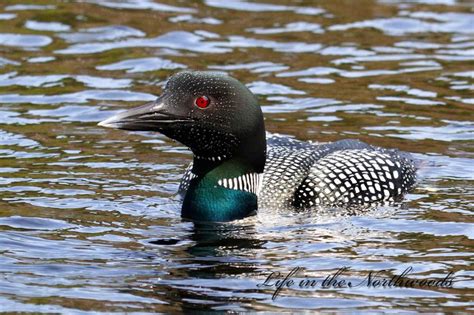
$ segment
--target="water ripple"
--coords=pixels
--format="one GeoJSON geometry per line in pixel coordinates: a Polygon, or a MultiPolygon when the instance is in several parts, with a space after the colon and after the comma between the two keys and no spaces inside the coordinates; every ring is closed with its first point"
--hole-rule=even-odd
{"type": "Polygon", "coordinates": [[[146,35],[143,32],[128,26],[118,25],[110,25],[112,26],[96,27],[92,28],[82,29],[78,32],[68,33],[63,33],[56,35],[63,39],[67,42],[72,43],[97,42],[108,41],[131,37],[142,37],[146,35]]]}
{"type": "Polygon", "coordinates": [[[18,11],[37,10],[52,10],[56,8],[56,6],[52,5],[36,5],[22,4],[18,4],[16,5],[10,5],[5,7],[5,10],[8,11],[18,11]]]}
{"type": "Polygon", "coordinates": [[[177,63],[164,59],[156,57],[151,58],[141,58],[124,60],[119,62],[107,65],[98,66],[97,69],[100,70],[128,70],[125,72],[130,73],[153,71],[164,69],[170,70],[186,68],[186,66],[182,64],[177,63]]]}
{"type": "Polygon", "coordinates": [[[0,33],[0,46],[10,46],[26,48],[32,48],[46,46],[52,43],[52,39],[50,37],[42,35],[28,35],[18,34],[0,33]]]}
{"type": "Polygon", "coordinates": [[[62,23],[56,22],[43,22],[28,20],[25,24],[26,29],[41,31],[46,31],[57,32],[66,31],[70,30],[71,26],[62,23]]]}
{"type": "Polygon", "coordinates": [[[85,0],[88,2],[93,3],[97,5],[117,9],[121,9],[144,10],[149,9],[149,10],[169,12],[192,13],[196,11],[192,8],[180,7],[159,3],[149,0],[85,0]]]}
{"type": "Polygon", "coordinates": [[[0,20],[10,20],[16,18],[17,15],[12,13],[0,13],[0,20]]]}
{"type": "Polygon", "coordinates": [[[325,10],[318,8],[291,6],[280,5],[264,3],[253,2],[249,2],[244,0],[229,0],[224,2],[220,1],[212,0],[205,0],[206,5],[213,7],[236,10],[240,11],[263,12],[273,12],[292,11],[299,14],[313,15],[317,15],[321,14],[325,12],[325,10]]]}
{"type": "Polygon", "coordinates": [[[85,90],[80,92],[54,95],[30,95],[8,94],[0,95],[0,103],[19,103],[42,104],[78,103],[86,103],[92,100],[106,100],[129,101],[148,101],[155,100],[157,97],[147,93],[143,93],[120,90],[85,90]]]}
{"type": "Polygon", "coordinates": [[[87,54],[103,52],[109,50],[121,48],[142,47],[161,47],[175,49],[180,49],[198,52],[217,53],[224,53],[229,51],[229,49],[215,47],[212,45],[203,41],[204,37],[189,32],[181,31],[173,31],[157,37],[148,39],[130,39],[116,42],[106,43],[98,43],[76,44],[64,49],[56,51],[57,53],[64,54],[87,54]]]}
{"type": "Polygon", "coordinates": [[[444,33],[453,33],[470,34],[474,33],[474,14],[421,12],[406,13],[407,17],[400,17],[377,19],[338,25],[329,26],[329,30],[334,31],[346,31],[355,28],[375,28],[389,35],[399,36],[409,33],[420,33],[425,32],[444,33]],[[429,22],[423,20],[433,20],[438,22],[429,22]]]}
{"type": "Polygon", "coordinates": [[[277,34],[291,32],[310,32],[319,34],[320,33],[324,33],[324,29],[320,25],[315,23],[301,22],[292,22],[294,23],[289,23],[282,27],[268,28],[249,28],[246,30],[258,34],[277,34]]]}
{"type": "Polygon", "coordinates": [[[388,126],[366,127],[367,130],[382,131],[391,131],[395,130],[400,132],[397,133],[389,133],[383,134],[386,136],[406,139],[419,140],[423,140],[430,139],[440,141],[451,141],[474,140],[474,125],[454,124],[448,124],[450,125],[436,127],[432,126],[412,126],[408,127],[396,126],[388,126]]]}

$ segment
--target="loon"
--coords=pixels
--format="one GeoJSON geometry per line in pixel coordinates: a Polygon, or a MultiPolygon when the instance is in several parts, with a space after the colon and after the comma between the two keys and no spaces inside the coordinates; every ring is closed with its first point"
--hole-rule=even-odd
{"type": "Polygon", "coordinates": [[[184,71],[170,76],[161,96],[155,101],[120,113],[99,123],[100,126],[139,131],[157,131],[187,146],[193,153],[193,160],[182,179],[178,192],[184,196],[181,212],[183,218],[199,221],[229,221],[243,218],[256,213],[258,208],[282,208],[304,209],[318,207],[352,208],[392,203],[400,200],[416,183],[416,168],[409,153],[373,146],[357,140],[348,139],[326,144],[318,144],[300,141],[284,136],[266,135],[263,115],[256,98],[248,88],[233,77],[221,73],[202,71],[184,71]]]}

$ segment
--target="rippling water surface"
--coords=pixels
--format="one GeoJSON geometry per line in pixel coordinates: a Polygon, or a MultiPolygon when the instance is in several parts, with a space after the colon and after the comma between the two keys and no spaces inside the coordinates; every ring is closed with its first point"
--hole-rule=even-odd
{"type": "Polygon", "coordinates": [[[433,312],[473,311],[473,293],[474,99],[474,14],[472,2],[463,0],[297,1],[206,1],[94,0],[48,1],[8,0],[0,2],[0,310],[58,312],[86,311],[103,312],[164,312],[188,310],[278,311],[304,309],[345,311],[392,310],[433,312]],[[267,130],[307,140],[322,141],[357,138],[372,144],[412,151],[422,162],[418,186],[400,207],[380,209],[362,215],[349,217],[320,213],[299,213],[262,210],[257,216],[226,224],[200,225],[180,219],[180,202],[175,196],[180,177],[192,156],[188,150],[161,135],[102,129],[95,123],[123,109],[154,99],[160,92],[167,77],[180,69],[207,69],[228,72],[248,85],[258,96],[265,114],[267,130]],[[322,278],[347,265],[346,279],[363,280],[370,271],[386,270],[386,276],[398,274],[413,266],[412,277],[440,279],[455,271],[454,288],[342,288],[285,289],[272,301],[273,288],[256,287],[272,272],[287,273],[297,266],[302,268],[296,278],[322,278]]]}

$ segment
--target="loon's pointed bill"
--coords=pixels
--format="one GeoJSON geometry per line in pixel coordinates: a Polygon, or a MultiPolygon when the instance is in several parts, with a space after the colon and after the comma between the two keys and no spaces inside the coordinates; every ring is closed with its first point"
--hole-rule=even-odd
{"type": "Polygon", "coordinates": [[[171,124],[176,123],[180,123],[189,121],[188,117],[183,117],[173,112],[172,107],[166,105],[162,98],[158,98],[157,100],[122,112],[105,120],[98,123],[99,126],[110,128],[114,128],[127,130],[144,131],[159,131],[171,124]]]}

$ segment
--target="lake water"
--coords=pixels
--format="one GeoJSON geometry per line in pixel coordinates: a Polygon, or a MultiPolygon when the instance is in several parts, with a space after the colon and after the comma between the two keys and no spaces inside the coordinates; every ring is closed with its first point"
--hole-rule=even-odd
{"type": "Polygon", "coordinates": [[[5,0],[0,2],[0,310],[27,312],[105,312],[251,311],[308,310],[365,312],[388,311],[399,313],[474,311],[473,225],[474,181],[474,5],[469,0],[283,1],[206,0],[202,1],[100,0],[47,1],[5,0]],[[159,134],[103,129],[95,123],[120,111],[156,98],[168,76],[182,69],[225,71],[239,79],[257,94],[265,114],[267,130],[308,140],[328,142],[353,137],[375,145],[411,151],[421,162],[418,185],[401,206],[377,209],[354,217],[328,213],[261,210],[257,216],[225,224],[200,225],[180,219],[180,200],[175,196],[181,175],[192,157],[187,149],[159,134]],[[272,271],[285,275],[300,266],[293,280],[324,278],[348,266],[338,279],[360,284],[372,272],[381,271],[388,278],[412,267],[411,278],[441,279],[453,271],[455,282],[451,288],[342,287],[285,288],[273,299],[274,288],[260,286],[272,271]]]}

